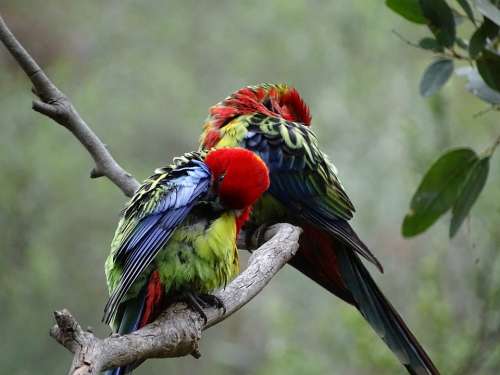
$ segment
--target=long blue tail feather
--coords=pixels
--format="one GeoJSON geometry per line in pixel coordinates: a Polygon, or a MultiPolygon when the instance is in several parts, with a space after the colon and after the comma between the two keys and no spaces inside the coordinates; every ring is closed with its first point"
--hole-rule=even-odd
{"type": "Polygon", "coordinates": [[[391,304],[382,293],[362,263],[358,255],[345,245],[336,247],[343,280],[353,297],[360,312],[378,334],[396,355],[409,373],[413,375],[440,375],[432,361],[391,304]]]}
{"type": "MultiPolygon", "coordinates": [[[[120,317],[115,319],[115,324],[118,328],[116,333],[123,335],[133,332],[137,330],[142,317],[145,304],[146,294],[147,287],[144,287],[136,298],[126,301],[120,317]]],[[[132,364],[127,366],[111,369],[104,372],[104,375],[123,375],[131,373],[136,366],[137,365],[132,364]]]]}

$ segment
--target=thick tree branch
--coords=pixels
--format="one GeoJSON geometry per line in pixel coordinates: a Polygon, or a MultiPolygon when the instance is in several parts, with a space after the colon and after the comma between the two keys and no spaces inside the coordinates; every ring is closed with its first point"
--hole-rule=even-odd
{"type": "Polygon", "coordinates": [[[69,375],[96,374],[103,370],[133,363],[139,363],[149,358],[179,357],[191,354],[199,357],[198,344],[203,330],[210,327],[227,318],[247,303],[263,289],[272,278],[293,256],[298,248],[298,240],[302,230],[289,224],[278,224],[269,228],[265,236],[266,242],[252,254],[247,268],[232,282],[227,287],[216,294],[223,302],[226,308],[226,313],[216,309],[205,310],[208,319],[206,325],[201,315],[182,304],[176,304],[163,313],[156,321],[135,332],[123,336],[113,335],[104,339],[99,339],[90,332],[84,331],[73,316],[66,310],[55,312],[56,325],[51,329],[51,336],[74,354],[73,361],[69,375]]]}
{"type": "Polygon", "coordinates": [[[87,150],[95,162],[95,166],[91,173],[92,178],[106,176],[128,196],[131,197],[140,184],[116,162],[104,144],[80,116],[70,101],[51,81],[36,62],[23,47],[9,29],[0,14],[0,39],[31,81],[34,87],[33,92],[40,98],[33,101],[33,109],[55,121],[69,130],[87,150]]]}

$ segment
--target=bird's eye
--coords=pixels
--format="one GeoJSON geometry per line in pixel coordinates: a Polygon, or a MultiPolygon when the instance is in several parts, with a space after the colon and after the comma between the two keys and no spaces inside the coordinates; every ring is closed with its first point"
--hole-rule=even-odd
{"type": "Polygon", "coordinates": [[[218,177],[218,182],[220,182],[224,179],[225,175],[226,174],[223,174],[218,177]]]}

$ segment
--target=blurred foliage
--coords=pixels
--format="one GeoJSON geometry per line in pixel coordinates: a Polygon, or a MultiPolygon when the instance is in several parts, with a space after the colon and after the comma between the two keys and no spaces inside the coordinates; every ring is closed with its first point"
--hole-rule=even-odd
{"type": "MultiPolygon", "coordinates": [[[[468,65],[457,70],[457,74],[464,76],[469,80],[465,88],[482,100],[490,104],[492,109],[500,110],[500,0],[475,0],[472,6],[469,0],[446,1],[442,0],[386,0],[386,5],[396,13],[411,22],[427,26],[433,37],[426,36],[416,44],[395,33],[409,45],[434,53],[437,57],[425,70],[420,81],[420,94],[425,97],[435,95],[453,74],[455,62],[464,62],[468,65]],[[456,34],[459,28],[470,37],[466,39],[456,34]],[[483,18],[480,22],[477,17],[483,18]]],[[[409,212],[403,221],[402,232],[404,236],[409,237],[422,233],[453,205],[449,234],[451,238],[455,235],[474,204],[485,184],[489,173],[489,161],[500,142],[498,135],[492,146],[478,157],[473,150],[469,149],[447,151],[432,165],[424,177],[412,199],[409,212]]]]}
{"type": "MultiPolygon", "coordinates": [[[[344,184],[357,209],[354,227],[385,264],[386,274],[374,276],[444,374],[497,374],[500,370],[499,326],[500,274],[498,220],[500,200],[498,168],[492,168],[480,200],[453,241],[448,242],[446,226],[438,222],[435,230],[407,242],[398,233],[408,197],[437,153],[450,146],[467,144],[479,150],[490,144],[498,129],[498,117],[492,112],[473,120],[472,115],[483,108],[454,80],[427,101],[419,100],[415,83],[428,60],[419,50],[402,47],[390,32],[393,27],[415,40],[421,33],[377,1],[328,2],[310,1],[263,1],[243,2],[151,1],[147,3],[125,0],[67,2],[60,0],[2,0],[0,11],[16,34],[99,134],[124,167],[143,179],[156,167],[168,163],[174,155],[196,148],[198,135],[208,107],[241,86],[263,82],[287,82],[297,87],[312,109],[313,125],[324,148],[339,169],[344,184]]],[[[51,311],[65,306],[102,336],[110,331],[99,323],[107,294],[102,267],[124,198],[106,179],[90,180],[91,160],[79,144],[63,129],[30,110],[31,93],[25,77],[4,50],[0,49],[0,109],[1,113],[0,164],[3,180],[0,196],[0,250],[1,374],[65,373],[71,360],[68,353],[47,336],[52,321],[51,311]]],[[[137,374],[324,374],[402,374],[406,373],[357,312],[288,267],[244,310],[207,332],[201,343],[202,359],[189,358],[149,361],[137,370],[137,374]]]]}

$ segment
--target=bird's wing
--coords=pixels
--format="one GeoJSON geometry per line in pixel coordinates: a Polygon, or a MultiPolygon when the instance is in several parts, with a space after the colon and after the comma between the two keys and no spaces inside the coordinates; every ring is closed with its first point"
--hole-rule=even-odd
{"type": "Polygon", "coordinates": [[[317,138],[309,129],[301,124],[259,114],[247,118],[247,132],[243,140],[243,146],[257,153],[264,161],[269,168],[271,180],[270,194],[293,211],[299,216],[311,223],[320,227],[337,236],[350,245],[361,255],[381,269],[380,263],[363,242],[358,237],[347,221],[353,217],[354,207],[344,190],[337,176],[336,168],[319,148],[317,138]]]}
{"type": "Polygon", "coordinates": [[[122,219],[117,229],[112,245],[111,257],[122,269],[120,280],[114,289],[105,307],[103,321],[109,323],[127,292],[138,277],[149,265],[157,254],[165,245],[175,229],[186,217],[190,211],[199,200],[206,195],[209,189],[211,177],[210,172],[197,153],[185,155],[185,159],[178,159],[173,166],[156,170],[156,174],[147,179],[139,189],[124,210],[122,219]]]}

